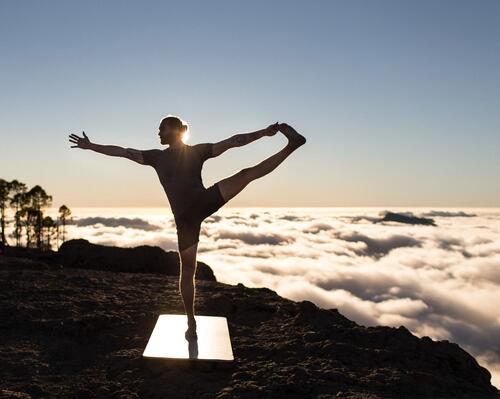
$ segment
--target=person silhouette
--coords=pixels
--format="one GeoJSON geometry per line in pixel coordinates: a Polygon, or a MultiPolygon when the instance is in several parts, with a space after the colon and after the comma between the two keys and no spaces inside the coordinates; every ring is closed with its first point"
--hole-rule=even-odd
{"type": "Polygon", "coordinates": [[[155,170],[164,189],[175,220],[181,267],[179,286],[189,326],[185,332],[186,339],[197,338],[196,321],[194,316],[195,276],[197,264],[197,252],[201,223],[239,193],[251,182],[269,173],[285,160],[290,154],[306,142],[306,138],[288,124],[276,122],[263,129],[247,133],[240,133],[215,143],[206,142],[192,145],[186,144],[184,140],[188,131],[188,125],[177,116],[169,115],[161,120],[158,133],[161,144],[170,146],[165,149],[140,150],[112,145],[93,144],[83,130],[83,137],[73,134],[68,135],[70,142],[76,144],[70,148],[89,149],[107,155],[127,158],[140,164],[152,166],[155,170]],[[246,145],[262,137],[275,135],[280,130],[288,139],[286,146],[276,153],[253,166],[242,169],[236,173],[217,182],[207,188],[203,185],[201,174],[203,163],[208,159],[216,157],[231,148],[246,145]]]}

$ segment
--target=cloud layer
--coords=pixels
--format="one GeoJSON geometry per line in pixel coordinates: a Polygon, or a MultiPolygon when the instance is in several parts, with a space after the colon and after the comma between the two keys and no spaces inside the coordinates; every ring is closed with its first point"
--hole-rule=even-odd
{"type": "MultiPolygon", "coordinates": [[[[295,300],[307,299],[324,308],[336,308],[347,317],[366,326],[374,325],[405,326],[417,336],[429,336],[436,340],[446,339],[457,343],[471,354],[493,374],[492,384],[500,387],[500,241],[500,209],[449,210],[445,209],[413,209],[395,210],[367,208],[223,208],[203,222],[197,257],[211,266],[219,281],[232,284],[242,283],[252,287],[268,287],[285,297],[295,300]],[[433,218],[437,226],[390,223],[374,223],[385,210],[433,218]]],[[[167,250],[177,250],[175,226],[172,216],[152,215],[116,218],[112,215],[96,215],[77,219],[69,228],[70,236],[87,238],[92,242],[118,246],[157,245],[167,250]]]]}

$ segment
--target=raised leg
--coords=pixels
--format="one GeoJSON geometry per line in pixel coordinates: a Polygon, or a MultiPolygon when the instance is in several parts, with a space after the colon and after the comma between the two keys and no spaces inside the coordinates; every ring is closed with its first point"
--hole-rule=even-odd
{"type": "Polygon", "coordinates": [[[194,317],[195,283],[195,275],[197,263],[197,251],[198,243],[196,243],[180,252],[181,268],[179,285],[184,306],[188,321],[188,328],[185,335],[187,338],[196,336],[196,321],[194,317]]]}
{"type": "Polygon", "coordinates": [[[280,164],[298,147],[289,142],[285,147],[275,154],[267,158],[258,164],[251,167],[245,168],[233,175],[223,179],[218,182],[219,188],[223,197],[226,202],[235,196],[252,181],[269,173],[273,170],[280,164]]]}

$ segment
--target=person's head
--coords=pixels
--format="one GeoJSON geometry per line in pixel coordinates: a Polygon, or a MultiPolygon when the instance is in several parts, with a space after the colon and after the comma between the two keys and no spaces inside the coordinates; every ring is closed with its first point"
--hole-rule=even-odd
{"type": "Polygon", "coordinates": [[[178,117],[173,115],[168,115],[167,117],[163,118],[159,126],[159,136],[162,144],[176,145],[184,143],[184,141],[187,137],[188,133],[188,125],[178,117]]]}

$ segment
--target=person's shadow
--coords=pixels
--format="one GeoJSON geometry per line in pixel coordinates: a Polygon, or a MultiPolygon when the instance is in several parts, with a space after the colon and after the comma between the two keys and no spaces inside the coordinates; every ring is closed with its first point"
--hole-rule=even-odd
{"type": "Polygon", "coordinates": [[[185,338],[188,342],[188,349],[189,357],[190,359],[194,358],[198,358],[198,338],[196,337],[185,338]]]}

